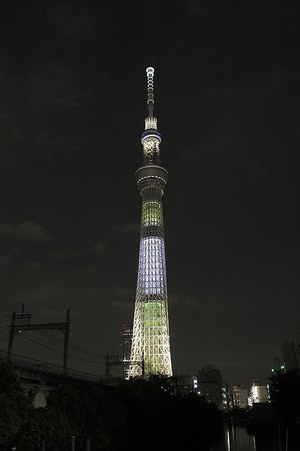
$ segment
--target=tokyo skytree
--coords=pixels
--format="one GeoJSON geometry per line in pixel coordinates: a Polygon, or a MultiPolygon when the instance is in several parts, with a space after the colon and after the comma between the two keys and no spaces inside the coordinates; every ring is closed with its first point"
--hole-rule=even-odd
{"type": "Polygon", "coordinates": [[[172,369],[170,347],[167,288],[162,198],[168,178],[168,171],[160,165],[160,150],[161,136],[157,129],[157,120],[153,113],[154,107],[154,68],[149,66],[146,70],[147,77],[148,107],[148,116],[145,120],[145,130],[141,138],[143,153],[143,165],[135,173],[137,183],[142,199],[139,259],[136,296],[129,373],[129,377],[159,375],[172,376],[172,369]]]}

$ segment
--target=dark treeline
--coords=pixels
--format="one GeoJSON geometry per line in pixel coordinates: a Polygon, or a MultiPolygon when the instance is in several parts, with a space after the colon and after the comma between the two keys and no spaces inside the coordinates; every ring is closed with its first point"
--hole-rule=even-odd
{"type": "Polygon", "coordinates": [[[89,383],[64,380],[60,388],[50,393],[47,407],[35,409],[32,404],[34,393],[25,394],[21,388],[11,366],[1,361],[0,366],[0,449],[9,449],[14,446],[23,451],[41,450],[43,439],[50,451],[54,449],[66,451],[71,449],[70,439],[71,435],[76,435],[76,451],[85,450],[87,437],[91,439],[91,450],[123,451],[130,450],[163,450],[172,448],[189,450],[197,447],[204,451],[209,448],[209,444],[221,435],[222,428],[221,415],[216,406],[207,404],[201,397],[193,395],[177,396],[166,378],[155,377],[148,381],[140,380],[125,381],[116,386],[111,386],[100,383],[89,383]]]}
{"type": "Polygon", "coordinates": [[[248,432],[255,435],[256,439],[257,449],[262,449],[296,451],[300,450],[300,369],[295,369],[285,372],[277,372],[270,377],[270,392],[271,404],[254,404],[247,422],[248,424],[248,432]],[[258,443],[268,436],[271,440],[272,446],[259,448],[258,443]]]}
{"type": "Polygon", "coordinates": [[[270,379],[270,393],[272,402],[273,412],[277,430],[279,434],[283,449],[287,449],[290,451],[300,451],[300,369],[294,369],[286,372],[273,375],[270,379]],[[283,447],[287,445],[287,448],[283,447]]]}

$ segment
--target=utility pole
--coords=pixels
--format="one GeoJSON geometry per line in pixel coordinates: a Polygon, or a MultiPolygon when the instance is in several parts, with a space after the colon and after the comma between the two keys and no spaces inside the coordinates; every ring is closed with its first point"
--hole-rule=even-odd
{"type": "Polygon", "coordinates": [[[68,351],[69,340],[70,322],[70,309],[68,309],[67,312],[67,314],[64,332],[65,339],[64,340],[64,348],[63,367],[63,373],[66,374],[67,367],[68,351]]]}
{"type": "Polygon", "coordinates": [[[106,364],[105,377],[108,377],[106,378],[110,377],[110,362],[109,355],[107,352],[106,357],[106,364]]]}
{"type": "Polygon", "coordinates": [[[9,339],[7,355],[7,359],[9,362],[11,356],[13,340],[15,332],[15,326],[16,314],[17,313],[13,312],[11,320],[10,331],[9,335],[9,339]]]}
{"type": "MultiPolygon", "coordinates": [[[[11,320],[8,348],[7,356],[7,360],[10,360],[10,356],[12,351],[12,348],[14,337],[19,331],[18,328],[20,327],[16,325],[16,320],[27,320],[27,325],[31,324],[30,323],[31,314],[24,314],[24,304],[23,304],[22,308],[22,312],[21,315],[17,315],[14,311],[11,320]]],[[[24,325],[23,323],[22,326],[24,325]]]]}
{"type": "Polygon", "coordinates": [[[17,315],[13,312],[10,326],[9,339],[7,355],[8,362],[11,358],[14,337],[19,333],[23,331],[50,330],[61,330],[64,334],[64,342],[63,365],[63,373],[65,374],[67,369],[68,349],[69,344],[70,320],[70,309],[67,310],[66,322],[62,323],[46,323],[34,324],[30,323],[31,314],[24,314],[24,305],[22,306],[22,315],[17,315]],[[27,320],[27,324],[16,324],[16,320],[27,320]]]}

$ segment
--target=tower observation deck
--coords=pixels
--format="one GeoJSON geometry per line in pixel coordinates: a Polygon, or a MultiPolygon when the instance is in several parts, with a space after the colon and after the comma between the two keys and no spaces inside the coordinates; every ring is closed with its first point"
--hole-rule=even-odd
{"type": "Polygon", "coordinates": [[[166,270],[162,198],[168,178],[168,172],[160,164],[160,150],[161,136],[157,129],[157,119],[153,116],[154,102],[154,68],[148,66],[146,70],[147,76],[148,100],[148,116],[145,120],[145,130],[141,138],[143,153],[143,166],[138,169],[135,174],[138,188],[142,198],[140,242],[137,285],[133,327],[132,343],[129,372],[129,377],[155,375],[159,374],[168,376],[172,375],[169,328],[166,270]]]}

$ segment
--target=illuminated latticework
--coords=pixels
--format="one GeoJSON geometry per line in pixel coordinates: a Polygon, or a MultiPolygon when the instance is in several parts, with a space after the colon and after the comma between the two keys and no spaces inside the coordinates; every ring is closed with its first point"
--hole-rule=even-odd
{"type": "Polygon", "coordinates": [[[162,139],[157,129],[157,120],[153,115],[154,98],[153,85],[154,69],[150,67],[146,69],[148,81],[148,105],[149,115],[145,121],[145,131],[142,136],[141,140],[143,148],[143,166],[136,171],[136,180],[142,199],[141,229],[138,274],[133,330],[129,376],[149,376],[153,374],[159,374],[168,376],[172,375],[169,328],[166,272],[162,198],[167,181],[168,173],[160,164],[160,154],[159,145],[162,139]]]}

